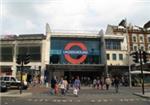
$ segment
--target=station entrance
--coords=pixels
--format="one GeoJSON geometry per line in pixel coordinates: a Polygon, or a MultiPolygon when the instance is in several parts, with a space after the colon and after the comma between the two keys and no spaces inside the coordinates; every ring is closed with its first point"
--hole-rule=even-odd
{"type": "Polygon", "coordinates": [[[90,80],[94,80],[93,79],[98,77],[101,78],[99,77],[104,76],[105,72],[105,66],[102,64],[81,64],[83,65],[79,64],[76,65],[72,64],[63,64],[65,65],[59,64],[51,64],[47,65],[47,70],[49,74],[49,78],[50,80],[53,76],[57,76],[58,78],[62,76],[66,77],[69,80],[73,77],[79,76],[81,78],[79,79],[90,78],[90,80]]]}

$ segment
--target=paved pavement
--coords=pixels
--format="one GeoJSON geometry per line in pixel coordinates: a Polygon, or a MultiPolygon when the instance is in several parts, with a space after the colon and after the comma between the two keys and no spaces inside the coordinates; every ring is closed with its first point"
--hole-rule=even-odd
{"type": "MultiPolygon", "coordinates": [[[[32,87],[27,90],[24,90],[22,94],[19,97],[19,90],[13,90],[3,94],[10,94],[14,95],[18,94],[18,98],[14,97],[6,96],[1,98],[2,105],[75,105],[79,104],[86,105],[100,105],[98,104],[105,105],[127,105],[125,104],[132,105],[150,105],[150,100],[149,98],[145,98],[134,95],[132,94],[135,93],[141,92],[141,88],[138,87],[134,88],[124,87],[120,87],[119,92],[120,93],[115,93],[115,89],[113,87],[108,90],[100,90],[94,89],[87,87],[82,87],[79,93],[79,95],[80,96],[76,97],[72,94],[72,90],[70,89],[69,93],[65,96],[59,95],[51,95],[49,91],[50,90],[49,88],[41,87],[32,87]],[[32,94],[27,94],[27,93],[31,93],[32,94]]],[[[145,88],[146,94],[150,89],[146,88],[146,90],[145,88]]]]}
{"type": "Polygon", "coordinates": [[[150,92],[147,92],[144,94],[137,92],[133,94],[139,96],[146,98],[150,98],[150,92]]]}
{"type": "MultiPolygon", "coordinates": [[[[40,96],[44,97],[45,95],[45,97],[50,96],[50,88],[46,88],[45,86],[34,86],[36,87],[31,87],[27,90],[23,90],[21,95],[19,90],[9,90],[8,92],[2,93],[0,95],[2,97],[30,97],[28,96],[35,97],[40,96]]],[[[111,94],[117,94],[115,93],[113,88],[110,89],[108,93],[106,90],[101,90],[98,92],[97,93],[97,89],[93,89],[90,87],[82,87],[81,90],[82,88],[81,94],[80,92],[81,96],[85,97],[83,96],[86,95],[86,98],[89,95],[90,98],[92,95],[96,96],[96,95],[100,96],[98,95],[111,94]],[[92,91],[90,94],[89,91],[90,91],[92,90],[92,91]],[[84,94],[84,93],[88,93],[88,94],[84,94]]],[[[146,98],[150,98],[150,89],[149,87],[145,88],[145,92],[144,96],[141,92],[142,88],[141,90],[141,87],[134,87],[130,88],[126,87],[121,87],[120,90],[122,92],[125,94],[131,92],[129,93],[133,93],[135,95],[140,96],[146,98]]],[[[73,96],[72,91],[72,90],[66,95],[70,97],[71,96],[73,96]]],[[[55,97],[57,97],[56,95],[55,97]]]]}

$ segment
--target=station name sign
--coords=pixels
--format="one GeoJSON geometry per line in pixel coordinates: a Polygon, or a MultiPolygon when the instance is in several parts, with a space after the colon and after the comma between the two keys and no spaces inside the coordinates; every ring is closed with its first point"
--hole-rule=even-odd
{"type": "Polygon", "coordinates": [[[87,56],[88,52],[89,51],[85,51],[77,50],[79,51],[73,50],[69,50],[67,51],[63,51],[64,54],[75,54],[82,55],[86,54],[87,56]]]}
{"type": "Polygon", "coordinates": [[[83,44],[85,43],[77,42],[69,42],[65,47],[63,52],[66,60],[71,63],[74,64],[79,64],[85,61],[86,58],[88,53],[87,47],[83,44]],[[76,54],[83,55],[79,58],[73,58],[72,59],[71,54],[76,54]],[[75,46],[79,47],[81,50],[71,50],[72,47],[76,47],[75,46]]]}

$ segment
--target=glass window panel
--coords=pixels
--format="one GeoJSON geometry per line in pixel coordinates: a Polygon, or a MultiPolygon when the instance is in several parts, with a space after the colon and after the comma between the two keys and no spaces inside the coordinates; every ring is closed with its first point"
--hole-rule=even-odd
{"type": "Polygon", "coordinates": [[[115,60],[117,59],[116,54],[112,54],[112,59],[115,60]]]}
{"type": "Polygon", "coordinates": [[[110,39],[106,39],[106,49],[115,50],[120,50],[121,48],[121,40],[110,39]]]}
{"type": "Polygon", "coordinates": [[[144,41],[144,37],[142,36],[140,36],[140,42],[143,42],[144,41]]]}
{"type": "Polygon", "coordinates": [[[110,60],[110,54],[107,54],[107,60],[110,60]]]}
{"type": "Polygon", "coordinates": [[[0,53],[1,57],[0,55],[0,61],[5,62],[12,62],[13,60],[13,47],[1,47],[0,49],[0,53]]]}
{"type": "Polygon", "coordinates": [[[119,60],[123,60],[123,54],[119,54],[119,60]]]}
{"type": "Polygon", "coordinates": [[[134,39],[131,41],[136,42],[137,42],[137,40],[136,36],[131,37],[134,39]]]}
{"type": "MultiPolygon", "coordinates": [[[[67,44],[71,42],[80,42],[84,44],[87,48],[87,56],[84,62],[81,63],[86,64],[96,63],[99,64],[100,62],[100,47],[101,49],[100,43],[98,39],[90,39],[74,38],[60,38],[62,39],[58,38],[52,38],[51,42],[51,46],[50,55],[51,53],[50,57],[51,55],[50,59],[52,60],[57,58],[52,57],[58,55],[59,57],[59,63],[66,64],[70,63],[65,59],[64,54],[65,54],[65,50],[64,49],[67,44]]],[[[73,47],[69,50],[75,53],[70,54],[71,57],[75,59],[75,58],[79,58],[85,53],[76,53],[78,52],[82,52],[81,48],[77,46],[75,46],[73,47]]],[[[50,63],[52,63],[51,61],[50,63]]]]}
{"type": "Polygon", "coordinates": [[[39,46],[33,46],[31,47],[20,47],[18,48],[19,50],[18,54],[29,54],[30,56],[30,61],[33,62],[37,62],[41,61],[41,47],[39,46]]]}

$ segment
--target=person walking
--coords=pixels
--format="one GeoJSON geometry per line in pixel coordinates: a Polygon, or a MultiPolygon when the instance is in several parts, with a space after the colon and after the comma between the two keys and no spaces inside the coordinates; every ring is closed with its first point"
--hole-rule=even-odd
{"type": "Polygon", "coordinates": [[[117,77],[115,77],[114,82],[115,89],[116,93],[118,93],[119,87],[119,78],[117,77]]]}
{"type": "Polygon", "coordinates": [[[101,77],[100,81],[101,89],[102,90],[103,90],[104,80],[105,82],[104,77],[101,77]]]}
{"type": "Polygon", "coordinates": [[[97,87],[96,86],[96,84],[97,80],[95,78],[93,81],[93,88],[97,87]]]}
{"type": "Polygon", "coordinates": [[[109,86],[111,85],[111,80],[109,76],[107,76],[105,81],[106,83],[106,90],[109,90],[109,86]]]}
{"type": "Polygon", "coordinates": [[[70,87],[73,88],[74,82],[75,80],[73,76],[72,75],[70,82],[70,87]]]}
{"type": "Polygon", "coordinates": [[[97,89],[99,89],[100,85],[100,81],[99,77],[97,77],[96,84],[97,89]]]}
{"type": "Polygon", "coordinates": [[[51,95],[54,95],[55,93],[55,87],[57,83],[56,76],[54,76],[51,80],[51,90],[50,91],[51,95]]]}
{"type": "Polygon", "coordinates": [[[69,89],[69,84],[67,80],[67,77],[65,77],[64,82],[64,90],[65,88],[64,92],[65,96],[68,91],[69,89]]]}
{"type": "Polygon", "coordinates": [[[65,86],[66,84],[63,77],[62,76],[59,84],[59,86],[61,91],[61,95],[65,95],[65,86]]]}
{"type": "Polygon", "coordinates": [[[75,96],[78,96],[78,93],[80,89],[81,83],[79,77],[77,76],[74,82],[74,86],[73,93],[75,96]]]}

